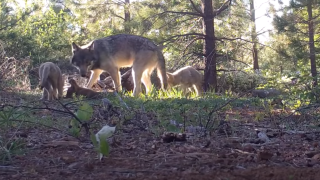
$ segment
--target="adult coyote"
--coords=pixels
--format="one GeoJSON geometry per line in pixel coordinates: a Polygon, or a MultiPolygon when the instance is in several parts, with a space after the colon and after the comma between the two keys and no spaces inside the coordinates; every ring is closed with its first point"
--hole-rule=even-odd
{"type": "Polygon", "coordinates": [[[119,69],[122,67],[132,67],[132,73],[134,84],[133,95],[136,96],[141,92],[141,82],[145,85],[147,94],[149,92],[152,86],[150,76],[154,69],[157,68],[158,74],[162,85],[162,89],[166,89],[167,85],[167,81],[165,64],[165,60],[160,47],[150,40],[144,37],[134,35],[122,34],[118,34],[95,40],[84,46],[78,46],[73,41],[72,45],[73,55],[71,59],[72,64],[79,68],[81,76],[85,77],[89,66],[92,73],[90,79],[86,87],[91,88],[97,81],[100,75],[103,71],[107,71],[113,79],[114,86],[117,91],[122,91],[121,82],[121,77],[119,69]]]}
{"type": "Polygon", "coordinates": [[[51,62],[46,62],[41,64],[39,69],[40,85],[39,83],[40,89],[43,89],[43,94],[41,99],[44,100],[51,100],[55,99],[62,98],[63,94],[63,89],[64,83],[61,72],[60,68],[58,66],[51,62]],[[57,92],[58,90],[58,94],[57,96],[57,92]]]}
{"type": "Polygon", "coordinates": [[[182,90],[185,95],[188,89],[191,90],[193,87],[198,97],[203,91],[202,87],[203,81],[203,75],[191,66],[186,66],[172,73],[167,72],[168,89],[169,88],[179,86],[182,90]]]}

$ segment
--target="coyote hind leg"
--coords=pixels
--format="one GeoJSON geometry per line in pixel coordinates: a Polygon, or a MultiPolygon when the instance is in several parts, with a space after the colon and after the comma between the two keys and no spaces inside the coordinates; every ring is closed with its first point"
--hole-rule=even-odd
{"type": "Polygon", "coordinates": [[[57,87],[58,93],[58,97],[59,99],[63,97],[63,92],[64,80],[62,76],[59,77],[61,78],[59,78],[57,86],[59,87],[57,87]]]}
{"type": "Polygon", "coordinates": [[[142,76],[142,82],[145,86],[146,90],[146,94],[148,94],[150,91],[152,87],[151,78],[150,80],[151,72],[153,72],[148,70],[144,72],[142,76]]]}
{"type": "Polygon", "coordinates": [[[40,100],[48,100],[49,98],[49,94],[47,90],[48,89],[43,88],[42,92],[43,90],[42,96],[40,100]]]}
{"type": "Polygon", "coordinates": [[[44,83],[43,86],[43,94],[41,99],[44,100],[52,100],[53,92],[53,88],[51,84],[52,83],[49,83],[48,81],[44,83]]]}
{"type": "Polygon", "coordinates": [[[141,84],[142,72],[137,69],[133,68],[132,71],[132,73],[134,84],[133,96],[135,96],[135,97],[139,95],[141,92],[141,84]]]}
{"type": "Polygon", "coordinates": [[[194,85],[193,86],[194,90],[195,89],[197,96],[201,96],[203,93],[202,85],[200,84],[196,84],[194,85]]]}

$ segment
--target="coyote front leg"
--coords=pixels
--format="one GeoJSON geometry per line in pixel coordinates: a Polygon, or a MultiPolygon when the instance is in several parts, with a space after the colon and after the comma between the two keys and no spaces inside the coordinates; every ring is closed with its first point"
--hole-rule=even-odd
{"type": "Polygon", "coordinates": [[[113,81],[115,90],[119,92],[123,91],[122,90],[121,79],[121,74],[118,68],[114,68],[116,69],[111,69],[108,71],[113,81]]]}
{"type": "Polygon", "coordinates": [[[96,70],[91,70],[92,73],[89,80],[88,84],[85,86],[88,88],[92,88],[92,87],[97,81],[100,77],[100,76],[103,71],[104,70],[98,69],[94,69],[96,70]]]}

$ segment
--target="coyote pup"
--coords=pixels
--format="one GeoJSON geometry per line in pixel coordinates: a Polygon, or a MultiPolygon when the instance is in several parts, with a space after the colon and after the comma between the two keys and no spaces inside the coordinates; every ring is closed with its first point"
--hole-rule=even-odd
{"type": "Polygon", "coordinates": [[[180,86],[184,94],[186,94],[188,88],[189,90],[193,87],[198,97],[203,91],[202,87],[203,81],[203,75],[191,66],[186,66],[172,73],[167,72],[166,75],[167,73],[168,88],[171,88],[176,86],[180,86]]]}
{"type": "Polygon", "coordinates": [[[113,79],[114,87],[117,91],[122,91],[121,82],[121,78],[119,69],[122,67],[132,67],[132,73],[134,84],[133,95],[136,96],[141,92],[141,82],[145,85],[147,94],[149,92],[152,86],[150,76],[154,69],[157,68],[159,78],[161,79],[162,89],[167,89],[167,81],[165,64],[165,60],[160,47],[150,40],[144,37],[126,34],[118,34],[95,40],[86,45],[80,47],[73,42],[72,47],[73,55],[71,59],[72,64],[79,68],[81,76],[85,78],[88,68],[93,72],[86,87],[91,88],[97,81],[100,75],[103,71],[107,71],[113,79]]]}
{"type": "Polygon", "coordinates": [[[39,83],[40,89],[43,89],[43,94],[41,99],[44,100],[50,100],[62,98],[63,94],[63,90],[64,82],[62,76],[61,70],[58,66],[51,62],[46,62],[41,64],[39,69],[40,85],[39,83]],[[57,96],[57,92],[58,90],[58,94],[57,96]]]}
{"type": "Polygon", "coordinates": [[[67,91],[66,98],[72,98],[73,93],[77,94],[76,95],[76,96],[80,96],[80,95],[84,96],[88,98],[93,98],[98,97],[103,94],[99,93],[101,92],[97,92],[90,89],[80,87],[76,82],[74,79],[70,79],[69,82],[71,84],[71,88],[70,86],[67,91]]]}

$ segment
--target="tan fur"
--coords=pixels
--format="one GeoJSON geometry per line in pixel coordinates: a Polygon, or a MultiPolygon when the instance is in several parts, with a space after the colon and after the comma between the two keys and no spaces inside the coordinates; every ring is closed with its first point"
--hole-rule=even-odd
{"type": "Polygon", "coordinates": [[[94,98],[98,97],[102,95],[102,93],[94,91],[90,89],[84,88],[79,86],[74,79],[70,79],[69,82],[71,86],[72,87],[69,87],[67,91],[66,98],[72,98],[72,95],[75,93],[76,96],[80,96],[81,95],[88,98],[94,98]]]}
{"type": "Polygon", "coordinates": [[[132,67],[132,74],[134,82],[134,86],[133,95],[136,96],[142,91],[141,86],[141,82],[145,85],[147,94],[149,92],[152,86],[150,76],[154,69],[157,68],[159,77],[162,83],[162,89],[166,89],[167,85],[165,62],[161,49],[151,41],[149,39],[139,36],[123,34],[118,34],[95,40],[87,45],[80,47],[72,42],[73,56],[71,59],[71,63],[78,67],[82,76],[85,76],[88,66],[92,72],[90,79],[86,87],[91,88],[96,83],[99,78],[101,73],[105,71],[109,73],[113,80],[114,86],[117,91],[122,91],[121,82],[121,77],[119,69],[122,67],[132,67]]]}
{"type": "Polygon", "coordinates": [[[44,100],[50,100],[62,98],[63,94],[63,89],[64,83],[61,72],[60,68],[58,66],[51,62],[45,62],[40,65],[39,71],[40,83],[39,85],[42,90],[43,88],[43,94],[41,99],[44,100]]]}
{"type": "Polygon", "coordinates": [[[186,66],[172,73],[167,72],[167,76],[168,88],[173,88],[171,87],[179,86],[182,90],[185,95],[187,91],[187,90],[193,88],[198,96],[202,94],[203,90],[202,86],[203,82],[203,75],[191,66],[186,66]]]}

